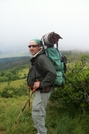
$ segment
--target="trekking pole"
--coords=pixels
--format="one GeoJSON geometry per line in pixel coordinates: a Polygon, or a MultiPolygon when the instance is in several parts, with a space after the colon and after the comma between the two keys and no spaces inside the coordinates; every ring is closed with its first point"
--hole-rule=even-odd
{"type": "Polygon", "coordinates": [[[16,127],[15,126],[17,123],[21,114],[22,114],[24,110],[31,98],[34,91],[35,93],[36,89],[35,87],[32,92],[30,97],[28,99],[21,111],[17,117],[15,122],[13,126],[12,125],[12,129],[16,127]]]}
{"type": "MultiPolygon", "coordinates": [[[[28,92],[29,96],[28,96],[30,99],[30,86],[28,86],[28,92]]],[[[28,106],[30,107],[30,100],[29,98],[29,102],[28,106]]]]}

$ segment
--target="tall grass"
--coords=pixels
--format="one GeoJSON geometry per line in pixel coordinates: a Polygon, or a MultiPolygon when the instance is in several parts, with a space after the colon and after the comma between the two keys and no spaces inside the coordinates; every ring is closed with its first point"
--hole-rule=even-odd
{"type": "MultiPolygon", "coordinates": [[[[22,112],[22,109],[24,106],[28,98],[27,96],[17,97],[17,98],[8,98],[7,100],[6,98],[0,98],[0,102],[2,105],[0,105],[0,112],[1,114],[0,114],[0,132],[3,131],[5,134],[12,134],[14,133],[17,134],[20,133],[21,134],[21,133],[28,133],[28,127],[30,132],[30,131],[32,125],[32,119],[31,120],[30,111],[32,110],[30,108],[27,104],[27,106],[24,111],[22,112]],[[22,112],[18,120],[17,120],[17,118],[21,111],[22,112]],[[15,124],[15,121],[17,120],[17,123],[15,124]],[[14,126],[12,127],[12,126],[14,126]]],[[[1,134],[1,133],[0,134],[1,134]]]]}
{"type": "Polygon", "coordinates": [[[65,113],[66,112],[62,113],[59,113],[61,112],[57,113],[55,112],[54,114],[50,113],[52,114],[47,116],[50,116],[51,116],[49,120],[49,117],[48,117],[47,122],[48,131],[49,133],[47,134],[89,134],[89,129],[88,127],[89,121],[86,120],[89,119],[83,116],[84,115],[80,116],[80,115],[73,118],[65,113]]]}
{"type": "MultiPolygon", "coordinates": [[[[0,98],[0,134],[36,134],[36,131],[32,131],[34,130],[33,123],[31,115],[31,106],[27,105],[23,112],[21,114],[16,124],[15,122],[22,109],[26,102],[28,98],[28,96],[20,96],[22,97],[10,98],[0,98]]],[[[89,119],[87,115],[86,117],[81,115],[80,115],[73,118],[65,113],[65,110],[63,113],[59,111],[59,112],[54,109],[52,111],[52,107],[50,110],[50,104],[49,102],[47,109],[47,113],[46,126],[48,129],[48,134],[89,134],[89,127],[88,129],[89,119]]],[[[32,104],[32,100],[31,98],[31,102],[32,104]]]]}

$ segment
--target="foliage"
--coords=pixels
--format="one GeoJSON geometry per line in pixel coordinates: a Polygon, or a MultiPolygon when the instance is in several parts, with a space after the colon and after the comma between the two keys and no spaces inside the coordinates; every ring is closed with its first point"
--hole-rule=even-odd
{"type": "Polygon", "coordinates": [[[0,70],[4,71],[8,69],[10,69],[16,67],[25,65],[28,66],[30,58],[29,56],[24,56],[22,57],[14,57],[4,58],[0,59],[0,70]]]}
{"type": "Polygon", "coordinates": [[[47,119],[47,126],[49,130],[49,132],[53,133],[54,134],[88,134],[89,132],[88,126],[89,120],[89,115],[85,115],[84,117],[84,115],[80,115],[72,117],[65,112],[67,111],[65,111],[61,113],[61,111],[57,112],[59,111],[55,111],[55,108],[51,109],[49,109],[50,112],[47,117],[48,121],[47,119]]]}
{"type": "MultiPolygon", "coordinates": [[[[21,114],[18,119],[17,123],[15,125],[15,120],[16,122],[17,118],[25,104],[27,100],[27,96],[20,96],[22,97],[12,98],[0,98],[0,133],[9,134],[33,134],[37,132],[34,130],[32,118],[31,113],[30,115],[31,109],[31,105],[29,108],[28,104],[25,109],[21,114]]],[[[67,114],[56,111],[55,110],[53,107],[51,110],[50,105],[48,105],[47,109],[47,113],[46,126],[48,129],[48,134],[89,134],[89,115],[80,115],[76,116],[73,118],[67,114]]],[[[30,103],[32,100],[31,98],[30,103]]]]}
{"type": "Polygon", "coordinates": [[[72,64],[67,67],[68,69],[67,68],[66,79],[66,84],[64,88],[62,88],[62,87],[55,90],[55,92],[53,91],[52,95],[50,100],[52,101],[52,105],[54,105],[56,109],[60,110],[58,109],[64,110],[69,113],[69,115],[75,116],[73,115],[76,114],[83,113],[83,114],[89,111],[89,94],[88,96],[89,92],[89,67],[87,65],[89,58],[87,55],[83,55],[81,56],[81,60],[82,61],[78,62],[72,64]]]}
{"type": "Polygon", "coordinates": [[[1,71],[0,74],[0,82],[7,82],[5,81],[9,82],[7,81],[12,81],[26,78],[27,76],[27,70],[28,70],[26,65],[26,67],[24,66],[17,66],[19,67],[15,67],[9,70],[1,71]],[[25,67],[25,71],[22,75],[22,72],[24,69],[25,67]],[[21,73],[20,74],[20,72],[21,72],[21,73]]]}
{"type": "Polygon", "coordinates": [[[28,134],[29,132],[33,132],[31,126],[32,128],[32,119],[30,115],[30,107],[28,107],[28,104],[24,111],[21,115],[16,125],[15,122],[17,118],[17,117],[21,111],[21,110],[23,107],[26,101],[27,97],[28,96],[21,96],[23,97],[11,98],[6,99],[8,98],[6,98],[0,99],[0,114],[1,112],[0,117],[0,134],[20,134],[18,133],[23,134],[28,134]]]}
{"type": "MultiPolygon", "coordinates": [[[[72,61],[72,64],[68,63],[67,67],[66,80],[66,84],[64,88],[60,87],[53,90],[50,100],[47,110],[47,115],[46,126],[48,129],[48,133],[51,134],[89,134],[89,100],[88,96],[89,92],[89,66],[88,68],[89,62],[89,58],[86,54],[81,56],[81,61],[77,60],[79,61],[74,62],[75,57],[73,57],[68,61],[72,61]]],[[[13,130],[12,127],[16,120],[16,119],[20,113],[27,99],[28,91],[27,92],[27,87],[26,85],[21,83],[20,87],[17,87],[17,81],[15,80],[14,86],[10,85],[12,84],[12,76],[18,76],[20,77],[15,79],[21,79],[26,77],[26,72],[22,69],[28,66],[24,66],[23,67],[19,66],[8,70],[0,72],[0,79],[3,78],[4,80],[7,75],[7,80],[8,84],[7,86],[0,90],[0,133],[3,134],[30,134],[28,133],[33,134],[33,123],[30,111],[31,106],[29,107],[27,106],[24,111],[19,118],[19,120],[16,125],[15,123],[15,127],[13,130]]],[[[32,101],[32,97],[31,100],[29,101],[32,101]]],[[[19,80],[18,81],[20,84],[19,80]]]]}
{"type": "Polygon", "coordinates": [[[6,86],[2,91],[1,89],[0,96],[6,98],[7,98],[11,97],[10,98],[24,95],[27,95],[27,86],[23,85],[22,86],[21,84],[19,88],[14,87],[7,85],[9,86],[6,86]]]}

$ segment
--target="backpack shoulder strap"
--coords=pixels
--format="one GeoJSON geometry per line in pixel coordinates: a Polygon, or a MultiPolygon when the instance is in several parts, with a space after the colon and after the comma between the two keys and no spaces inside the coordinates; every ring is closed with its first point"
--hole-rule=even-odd
{"type": "Polygon", "coordinates": [[[38,62],[40,55],[38,56],[37,57],[34,65],[38,73],[43,77],[46,75],[44,74],[42,69],[38,66],[38,62]]]}

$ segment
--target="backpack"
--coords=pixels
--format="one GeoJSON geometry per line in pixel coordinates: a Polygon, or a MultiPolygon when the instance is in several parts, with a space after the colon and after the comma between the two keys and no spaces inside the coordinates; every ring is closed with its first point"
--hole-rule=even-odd
{"type": "Polygon", "coordinates": [[[64,86],[65,84],[65,79],[66,81],[65,75],[67,68],[66,66],[67,60],[66,56],[62,56],[61,52],[58,50],[58,43],[59,39],[62,39],[62,37],[58,34],[54,32],[50,32],[52,33],[48,33],[44,35],[41,39],[43,44],[43,47],[47,56],[49,57],[49,60],[50,58],[55,68],[56,72],[56,78],[54,82],[54,86],[57,87],[64,86]],[[56,48],[55,46],[56,43],[56,48]]]}

